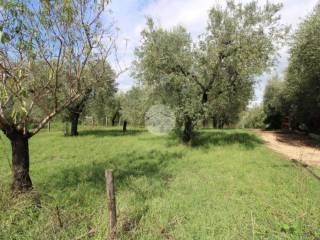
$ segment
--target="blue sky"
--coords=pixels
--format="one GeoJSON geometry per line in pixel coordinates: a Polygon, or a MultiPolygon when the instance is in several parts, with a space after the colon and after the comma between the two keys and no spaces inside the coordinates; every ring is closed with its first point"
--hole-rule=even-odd
{"type": "MultiPolygon", "coordinates": [[[[139,45],[141,31],[145,25],[145,17],[150,16],[155,19],[156,23],[160,24],[163,28],[170,28],[178,24],[183,25],[191,34],[195,41],[198,35],[204,32],[207,22],[207,18],[209,10],[214,4],[222,4],[226,1],[220,0],[113,0],[109,6],[112,11],[113,18],[115,19],[116,25],[119,29],[119,36],[117,41],[118,49],[119,61],[122,67],[130,67],[130,64],[134,58],[134,48],[139,45]]],[[[311,13],[318,0],[269,0],[269,2],[283,3],[284,6],[281,12],[282,19],[282,23],[292,26],[292,32],[296,28],[301,20],[311,13]]],[[[261,102],[265,86],[268,78],[276,73],[282,73],[287,65],[288,59],[287,48],[285,47],[279,53],[279,57],[277,65],[271,72],[259,77],[259,81],[255,88],[255,96],[251,104],[256,104],[261,102]]],[[[130,71],[120,75],[117,80],[120,90],[125,91],[131,88],[134,84],[135,80],[130,77],[130,71]]],[[[247,2],[250,0],[238,0],[241,2],[247,2]]],[[[258,2],[262,4],[267,0],[262,0],[258,2]]]]}

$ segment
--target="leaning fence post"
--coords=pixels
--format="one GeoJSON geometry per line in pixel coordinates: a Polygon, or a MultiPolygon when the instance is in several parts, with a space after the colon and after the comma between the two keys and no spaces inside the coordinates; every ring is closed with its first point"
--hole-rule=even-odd
{"type": "Polygon", "coordinates": [[[116,230],[117,217],[116,219],[116,203],[114,186],[113,177],[113,171],[111,170],[105,170],[106,186],[107,195],[108,199],[108,205],[109,223],[109,227],[110,237],[112,240],[115,236],[116,230]]]}

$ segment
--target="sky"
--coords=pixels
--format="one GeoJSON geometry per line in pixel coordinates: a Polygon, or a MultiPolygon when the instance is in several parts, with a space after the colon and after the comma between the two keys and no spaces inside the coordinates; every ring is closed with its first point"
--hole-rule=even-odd
{"type": "MultiPolygon", "coordinates": [[[[209,10],[216,4],[223,4],[225,0],[112,0],[108,7],[112,12],[112,17],[115,21],[115,25],[119,28],[117,41],[118,51],[118,58],[121,68],[130,68],[130,65],[134,58],[134,51],[135,47],[139,46],[140,38],[140,33],[144,27],[146,22],[146,16],[152,17],[156,23],[165,28],[169,29],[177,25],[181,25],[185,27],[191,35],[195,42],[199,35],[204,32],[207,24],[209,10]]],[[[281,11],[282,23],[291,26],[291,33],[293,33],[303,19],[311,13],[318,0],[270,0],[268,2],[283,3],[283,8],[281,11]]],[[[276,74],[280,75],[284,71],[288,64],[288,47],[285,47],[279,51],[278,63],[270,72],[258,77],[257,85],[255,87],[255,96],[250,104],[255,105],[261,103],[263,96],[263,92],[266,85],[267,81],[271,76],[276,74]]],[[[130,75],[130,69],[120,75],[117,80],[118,86],[121,91],[127,91],[134,85],[135,81],[130,75]]],[[[249,2],[249,0],[238,0],[238,2],[249,2]]],[[[267,0],[258,0],[263,4],[267,0]]]]}

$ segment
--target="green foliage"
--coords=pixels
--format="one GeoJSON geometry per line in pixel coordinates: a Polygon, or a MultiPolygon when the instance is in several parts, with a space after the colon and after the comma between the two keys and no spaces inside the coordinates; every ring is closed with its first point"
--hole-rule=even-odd
{"type": "Polygon", "coordinates": [[[282,6],[281,4],[272,4],[268,3],[261,8],[256,1],[246,4],[237,4],[233,1],[228,1],[226,7],[214,6],[209,13],[209,23],[206,31],[197,43],[192,43],[189,34],[181,26],[170,30],[155,27],[152,20],[148,19],[146,28],[141,34],[143,43],[136,50],[136,56],[134,76],[157,94],[160,99],[175,110],[178,122],[195,126],[200,119],[215,118],[231,123],[237,120],[240,112],[245,109],[253,93],[254,79],[273,65],[277,51],[284,41],[288,29],[279,23],[279,12],[282,6]]]}
{"type": "Polygon", "coordinates": [[[241,113],[239,123],[238,121],[238,126],[241,128],[246,128],[261,129],[265,128],[265,123],[264,123],[266,116],[262,106],[256,106],[251,108],[250,108],[245,111],[241,113]]]}
{"type": "MultiPolygon", "coordinates": [[[[32,172],[35,191],[39,192],[42,208],[35,206],[36,193],[13,199],[7,186],[12,175],[6,158],[10,158],[10,142],[0,143],[0,239],[23,239],[28,240],[89,238],[87,234],[93,228],[94,235],[91,239],[105,239],[107,234],[107,213],[104,170],[108,168],[114,169],[115,177],[119,231],[119,239],[149,240],[170,238],[175,239],[253,239],[279,239],[315,239],[320,237],[319,227],[320,219],[319,181],[305,170],[300,168],[264,147],[258,138],[244,130],[201,131],[195,140],[196,147],[190,148],[179,144],[168,137],[155,137],[143,131],[129,131],[125,136],[120,129],[105,129],[87,130],[82,129],[79,138],[64,138],[60,131],[48,133],[42,132],[30,140],[30,145],[33,161],[32,172]],[[59,225],[58,206],[62,227],[59,225]]],[[[319,169],[310,168],[320,175],[319,169]]]]}
{"type": "Polygon", "coordinates": [[[151,105],[150,103],[150,99],[149,94],[147,89],[139,87],[134,87],[122,95],[120,99],[121,103],[120,102],[121,108],[120,113],[122,119],[127,121],[130,124],[134,126],[144,126],[145,120],[145,115],[151,105]]]}
{"type": "Polygon", "coordinates": [[[298,30],[295,34],[291,45],[289,66],[285,75],[285,81],[280,81],[276,77],[270,80],[265,91],[264,100],[264,110],[266,114],[266,122],[270,128],[281,128],[281,123],[284,119],[288,121],[290,129],[297,129],[311,131],[320,131],[320,100],[319,95],[320,84],[319,80],[320,76],[320,67],[318,59],[320,58],[320,44],[319,40],[320,36],[320,5],[318,5],[310,16],[302,22],[298,30]]]}
{"type": "Polygon", "coordinates": [[[290,52],[290,59],[286,79],[286,91],[285,95],[288,101],[287,111],[294,117],[297,122],[306,124],[310,130],[320,130],[320,80],[320,40],[320,5],[316,5],[313,13],[306,19],[302,22],[297,32],[295,33],[294,38],[290,52]]]}
{"type": "Polygon", "coordinates": [[[227,6],[224,8],[220,6],[214,6],[209,13],[208,28],[200,40],[199,47],[197,52],[198,56],[199,82],[202,89],[202,94],[208,98],[208,116],[230,123],[237,121],[240,112],[244,110],[252,96],[256,77],[261,74],[274,64],[276,57],[276,53],[279,48],[284,42],[288,29],[279,23],[279,12],[282,6],[281,4],[270,4],[268,1],[265,6],[261,6],[255,1],[246,4],[238,3],[234,1],[227,1],[227,6]]]}
{"type": "Polygon", "coordinates": [[[280,129],[282,121],[285,116],[283,112],[284,104],[285,100],[283,98],[283,94],[285,90],[284,86],[284,82],[280,80],[277,76],[276,76],[269,80],[265,90],[263,102],[263,108],[266,115],[265,123],[267,124],[267,128],[272,129],[280,129]]]}
{"type": "Polygon", "coordinates": [[[38,132],[49,120],[87,92],[87,86],[93,83],[84,76],[89,70],[87,64],[97,59],[97,54],[101,48],[102,36],[106,36],[105,30],[100,21],[105,0],[97,1],[93,0],[87,1],[59,1],[55,2],[49,1],[17,1],[3,1],[0,13],[0,113],[0,128],[7,133],[17,130],[30,137],[38,132]],[[32,125],[36,127],[33,129],[26,128],[32,125]],[[92,48],[96,48],[93,54],[92,48]]]}
{"type": "Polygon", "coordinates": [[[190,76],[186,74],[190,72],[193,65],[192,42],[190,36],[183,27],[179,26],[170,30],[166,30],[161,28],[156,28],[152,20],[148,18],[146,29],[141,33],[142,39],[142,45],[136,49],[135,53],[137,58],[134,64],[135,67],[133,75],[143,83],[147,87],[151,89],[154,98],[162,103],[169,105],[175,111],[177,118],[183,121],[186,116],[196,119],[196,115],[201,107],[201,102],[199,98],[196,84],[190,76]]]}
{"type": "Polygon", "coordinates": [[[116,94],[111,98],[109,100],[106,106],[106,111],[108,119],[108,125],[115,124],[119,122],[120,120],[121,102],[122,97],[121,92],[119,92],[116,94]]]}
{"type": "MultiPolygon", "coordinates": [[[[117,89],[115,78],[115,74],[109,63],[105,60],[98,59],[98,60],[92,63],[89,63],[90,70],[86,76],[88,79],[87,89],[90,89],[91,92],[88,98],[83,102],[84,114],[92,116],[95,118],[98,124],[104,125],[109,112],[116,93],[117,89]]],[[[80,103],[80,101],[76,101],[75,104],[80,103]]]]}

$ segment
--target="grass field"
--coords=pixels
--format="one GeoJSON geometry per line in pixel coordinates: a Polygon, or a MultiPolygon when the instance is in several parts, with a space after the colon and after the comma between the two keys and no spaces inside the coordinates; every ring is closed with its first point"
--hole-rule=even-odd
{"type": "MultiPolygon", "coordinates": [[[[284,239],[320,239],[320,182],[308,172],[267,149],[257,137],[243,130],[204,130],[199,133],[193,147],[185,147],[172,137],[158,137],[141,130],[130,131],[124,136],[119,129],[82,130],[78,138],[64,137],[60,130],[49,133],[43,132],[30,140],[31,175],[36,192],[40,194],[41,208],[36,205],[37,194],[33,193],[14,199],[10,197],[9,184],[11,178],[9,165],[10,155],[9,145],[2,134],[0,148],[0,239],[33,239],[89,239],[88,232],[92,239],[104,239],[107,234],[107,220],[104,169],[109,168],[115,169],[115,174],[119,228],[119,239],[284,239]]],[[[319,175],[319,169],[313,170],[319,175]]]]}

